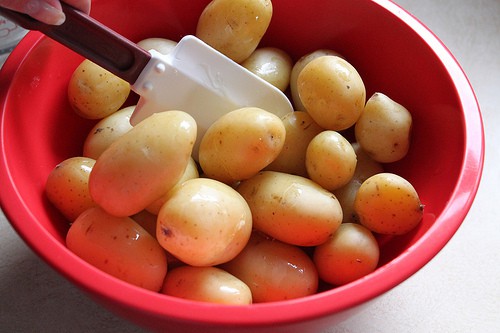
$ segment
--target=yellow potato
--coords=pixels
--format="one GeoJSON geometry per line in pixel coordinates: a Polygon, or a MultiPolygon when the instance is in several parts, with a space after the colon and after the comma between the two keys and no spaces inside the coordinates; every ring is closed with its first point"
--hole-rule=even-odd
{"type": "Polygon", "coordinates": [[[103,152],[96,162],[90,177],[89,186],[92,198],[109,213],[118,216],[130,216],[139,212],[155,201],[178,182],[185,170],[191,155],[197,132],[195,120],[187,113],[180,111],[166,111],[151,115],[115,141],[108,149],[103,152]]]}
{"type": "Polygon", "coordinates": [[[171,190],[165,203],[160,210],[158,215],[156,235],[160,245],[170,253],[187,264],[193,266],[214,266],[231,260],[244,248],[250,236],[252,228],[252,217],[250,209],[241,195],[228,185],[212,179],[202,178],[188,180],[171,190]]]}
{"type": "Polygon", "coordinates": [[[334,195],[309,179],[303,177],[272,171],[264,171],[249,179],[242,182],[236,189],[246,200],[252,212],[254,227],[274,238],[293,245],[306,246],[313,246],[318,245],[326,241],[330,235],[334,233],[342,221],[342,210],[338,201],[334,195]]]}
{"type": "Polygon", "coordinates": [[[87,59],[85,59],[75,70],[70,79],[67,93],[70,104],[77,114],[85,118],[92,119],[100,119],[104,118],[120,109],[126,100],[130,93],[130,87],[129,83],[106,70],[87,59]]]}
{"type": "Polygon", "coordinates": [[[380,254],[379,247],[377,241],[371,232],[365,227],[361,225],[352,223],[343,223],[328,241],[316,247],[313,255],[313,259],[321,279],[326,282],[336,286],[343,285],[360,278],[374,271],[377,267],[380,254]]]}
{"type": "Polygon", "coordinates": [[[171,52],[173,48],[178,44],[174,41],[169,39],[153,37],[154,38],[149,38],[142,40],[137,43],[137,45],[145,50],[149,51],[149,50],[153,49],[157,51],[162,54],[166,55],[171,52]]]}
{"type": "Polygon", "coordinates": [[[83,212],[89,208],[96,206],[90,195],[88,185],[90,173],[95,163],[95,159],[83,157],[73,157],[65,160],[58,164],[50,173],[47,179],[45,187],[45,192],[49,200],[69,221],[73,221],[83,212]]]}
{"type": "Polygon", "coordinates": [[[66,237],[66,242],[68,249],[90,264],[105,272],[122,280],[143,288],[157,292],[161,289],[167,270],[167,261],[165,252],[150,234],[129,217],[116,217],[107,213],[98,206],[87,210],[80,215],[71,226],[66,237]]]}
{"type": "Polygon", "coordinates": [[[355,212],[359,218],[360,223],[372,231],[381,234],[399,235],[407,233],[416,227],[420,222],[423,216],[423,212],[424,208],[415,189],[410,182],[402,177],[392,173],[380,173],[369,178],[362,184],[357,193],[355,198],[354,207],[355,212]]]}
{"type": "MultiPolygon", "coordinates": [[[[186,181],[190,179],[198,178],[199,174],[197,165],[193,158],[190,158],[187,166],[183,174],[176,184],[177,185],[181,184],[186,181]]],[[[146,208],[147,211],[157,216],[162,206],[168,198],[168,193],[171,189],[170,188],[163,196],[156,200],[146,208]]]]}
{"type": "Polygon", "coordinates": [[[255,50],[241,65],[264,80],[271,84],[283,92],[288,88],[290,81],[290,75],[292,67],[292,58],[285,52],[277,48],[269,47],[263,47],[255,50]]]}
{"type": "Polygon", "coordinates": [[[285,127],[286,133],[284,145],[278,157],[269,165],[265,168],[266,170],[283,172],[297,175],[307,177],[307,172],[305,162],[306,150],[309,143],[316,135],[324,130],[314,122],[308,113],[301,111],[297,111],[295,112],[291,112],[282,118],[283,123],[285,127]]]}
{"type": "Polygon", "coordinates": [[[409,149],[412,124],[412,117],[409,111],[403,106],[394,101],[387,96],[381,93],[375,93],[367,102],[364,111],[355,126],[355,135],[357,141],[370,157],[379,162],[384,163],[389,163],[397,161],[405,157],[409,149]]]}
{"type": "Polygon", "coordinates": [[[343,130],[348,128],[355,124],[364,108],[366,97],[365,87],[362,79],[359,74],[353,66],[345,60],[337,56],[321,56],[308,63],[301,71],[297,79],[297,90],[300,98],[306,110],[318,125],[326,129],[337,131],[343,130]]]}
{"type": "Polygon", "coordinates": [[[352,146],[356,154],[357,160],[355,171],[353,176],[347,184],[333,191],[333,193],[340,203],[343,211],[343,223],[354,222],[358,222],[358,219],[354,211],[354,202],[356,194],[359,188],[364,181],[375,174],[382,173],[384,170],[382,165],[372,159],[363,151],[358,143],[351,143],[352,146]]]}
{"type": "Polygon", "coordinates": [[[300,111],[306,111],[306,110],[302,103],[298,94],[297,87],[297,80],[298,76],[302,70],[308,63],[317,58],[321,56],[332,55],[342,57],[340,54],[335,51],[327,49],[319,49],[303,56],[294,64],[291,71],[290,80],[290,89],[291,95],[295,110],[300,111]]]}
{"type": "Polygon", "coordinates": [[[286,131],[282,120],[275,115],[259,108],[247,107],[227,113],[212,124],[206,132],[200,143],[199,154],[199,163],[206,176],[230,184],[237,181],[250,178],[271,163],[279,154],[283,147],[285,141],[286,131]]]}
{"type": "Polygon", "coordinates": [[[318,286],[318,274],[313,262],[305,252],[298,247],[275,240],[267,238],[257,233],[253,233],[247,245],[237,257],[222,266],[226,270],[248,285],[253,295],[253,302],[258,303],[294,299],[314,294],[317,290],[318,286]]]}
{"type": "Polygon", "coordinates": [[[162,293],[180,298],[219,304],[234,305],[247,305],[252,303],[252,295],[248,286],[243,282],[231,274],[219,268],[213,267],[203,267],[181,266],[170,271],[167,275],[162,289],[162,293]]]}
{"type": "Polygon", "coordinates": [[[341,187],[349,182],[352,178],[355,171],[357,160],[356,154],[350,143],[338,132],[328,130],[320,133],[311,140],[307,148],[305,161],[307,172],[310,178],[327,190],[332,191],[341,187]]]}
{"type": "Polygon", "coordinates": [[[270,23],[273,9],[271,0],[212,0],[205,8],[199,18],[196,31],[196,36],[211,46],[236,62],[240,63],[249,57],[257,47],[266,31],[270,23]]]}
{"type": "Polygon", "coordinates": [[[132,126],[130,123],[130,118],[136,106],[128,106],[100,120],[91,130],[84,141],[83,150],[83,156],[89,157],[96,159],[119,137],[130,130],[132,126]]]}

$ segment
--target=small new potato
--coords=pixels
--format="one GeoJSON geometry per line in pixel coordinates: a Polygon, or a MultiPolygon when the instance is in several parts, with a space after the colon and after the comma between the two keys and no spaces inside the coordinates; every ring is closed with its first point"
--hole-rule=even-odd
{"type": "Polygon", "coordinates": [[[295,110],[300,111],[306,111],[306,109],[303,105],[298,94],[297,87],[297,80],[298,76],[304,67],[310,62],[318,57],[328,55],[332,55],[342,57],[340,54],[335,51],[328,49],[319,49],[303,56],[294,64],[291,71],[290,80],[290,91],[293,103],[295,110]]]}
{"type": "Polygon", "coordinates": [[[206,176],[228,184],[241,180],[250,178],[268,165],[278,156],[284,145],[286,134],[285,126],[279,117],[262,109],[254,107],[246,107],[229,112],[218,119],[209,127],[200,143],[199,152],[199,163],[206,176]]]}
{"type": "Polygon", "coordinates": [[[177,44],[178,43],[174,41],[169,39],[156,37],[152,37],[140,41],[136,44],[145,50],[149,51],[149,50],[153,49],[164,55],[168,54],[174,49],[177,44]]]}
{"type": "Polygon", "coordinates": [[[305,161],[306,151],[309,142],[318,134],[324,130],[317,125],[307,112],[301,111],[296,111],[289,113],[282,118],[283,123],[285,127],[286,133],[284,145],[278,157],[269,165],[265,169],[265,170],[282,172],[307,177],[307,173],[305,161]]]}
{"type": "Polygon", "coordinates": [[[241,280],[249,287],[252,293],[254,303],[278,301],[294,299],[314,294],[318,287],[318,275],[317,270],[312,260],[303,250],[298,247],[268,238],[254,231],[247,245],[237,257],[222,266],[227,271],[241,280]]]}
{"type": "Polygon", "coordinates": [[[313,138],[307,147],[305,161],[307,172],[311,179],[326,189],[330,191],[336,190],[349,182],[352,178],[354,174],[357,162],[356,153],[348,140],[344,138],[341,134],[335,131],[328,130],[320,133],[313,138]]]}
{"type": "Polygon", "coordinates": [[[254,228],[281,241],[294,245],[305,246],[313,246],[318,245],[326,241],[330,235],[334,233],[342,221],[342,210],[338,201],[332,193],[326,190],[311,180],[303,177],[272,171],[264,171],[251,178],[240,183],[237,190],[246,200],[252,212],[254,228]]]}
{"type": "Polygon", "coordinates": [[[270,23],[273,10],[271,0],[213,0],[204,9],[199,18],[196,30],[196,36],[217,50],[238,63],[242,62],[250,56],[258,46],[270,23]]]}
{"type": "Polygon", "coordinates": [[[45,192],[50,202],[71,222],[75,220],[80,214],[89,208],[96,206],[96,204],[90,196],[88,185],[90,174],[95,163],[95,159],[84,157],[71,157],[61,162],[50,172],[45,185],[45,192]]]}
{"type": "Polygon", "coordinates": [[[116,217],[107,213],[98,206],[87,210],[80,215],[71,226],[66,237],[66,242],[68,249],[90,264],[101,270],[122,280],[146,289],[157,292],[161,289],[167,270],[167,260],[165,252],[150,234],[129,217],[116,217]]]}
{"type": "Polygon", "coordinates": [[[347,61],[337,56],[321,56],[308,63],[302,70],[297,79],[297,90],[300,98],[306,110],[319,126],[329,130],[340,131],[348,128],[355,124],[364,108],[366,97],[366,91],[362,78],[354,67],[347,61]]]}
{"type": "Polygon", "coordinates": [[[91,158],[96,159],[101,155],[103,151],[107,149],[113,142],[131,129],[130,118],[136,106],[128,106],[102,119],[91,129],[84,142],[83,149],[83,156],[91,157],[91,158]]]}
{"type": "Polygon", "coordinates": [[[354,222],[358,222],[358,219],[354,211],[354,202],[357,191],[363,182],[370,177],[376,174],[384,172],[383,166],[369,157],[362,149],[358,143],[352,143],[351,145],[356,154],[357,160],[355,171],[353,176],[347,184],[333,191],[333,193],[340,203],[343,211],[343,223],[354,222]]]}
{"type": "Polygon", "coordinates": [[[89,183],[90,193],[95,202],[109,213],[118,216],[130,216],[139,212],[159,198],[178,182],[187,167],[197,135],[197,129],[195,121],[189,114],[181,111],[164,111],[152,115],[142,121],[118,139],[98,157],[90,176],[89,183]]]}
{"type": "Polygon", "coordinates": [[[355,126],[355,132],[356,140],[372,159],[382,163],[388,163],[395,162],[404,158],[409,150],[412,124],[412,117],[409,111],[403,106],[382,93],[375,93],[367,102],[363,112],[360,117],[355,126]]]}
{"type": "Polygon", "coordinates": [[[374,271],[378,264],[380,253],[379,247],[377,241],[371,232],[365,227],[361,225],[353,223],[343,223],[332,236],[328,241],[316,247],[313,256],[313,260],[318,270],[319,276],[322,280],[335,286],[343,285],[360,278],[374,271]]]}
{"type": "Polygon", "coordinates": [[[165,203],[158,214],[156,235],[160,245],[173,255],[185,263],[192,266],[214,266],[231,260],[244,248],[250,236],[252,228],[252,215],[248,205],[240,194],[230,186],[215,180],[206,178],[198,178],[188,180],[171,190],[165,203]]]}
{"type": "Polygon", "coordinates": [[[252,295],[248,286],[243,282],[231,274],[219,268],[213,267],[203,267],[181,266],[169,271],[167,275],[161,293],[168,295],[193,300],[218,304],[235,305],[248,305],[252,303],[252,295]]]}
{"type": "Polygon", "coordinates": [[[292,66],[292,59],[287,53],[280,49],[272,47],[263,47],[255,50],[241,65],[264,80],[271,84],[283,92],[288,88],[290,81],[290,77],[292,66]]]}
{"type": "Polygon", "coordinates": [[[85,59],[74,71],[69,81],[67,93],[70,104],[77,114],[84,118],[93,119],[101,119],[106,117],[120,109],[128,97],[131,91],[129,83],[113,74],[87,59],[85,59]]]}
{"type": "Polygon", "coordinates": [[[354,203],[354,208],[355,212],[359,218],[360,223],[372,231],[380,234],[397,235],[405,234],[415,228],[422,220],[424,208],[415,189],[410,182],[398,175],[391,173],[381,173],[368,178],[360,187],[356,195],[354,203]]]}
{"type": "MultiPolygon", "coordinates": [[[[190,179],[198,178],[199,174],[197,165],[193,158],[191,157],[185,170],[183,174],[174,187],[190,179]]],[[[166,193],[156,200],[146,208],[147,211],[157,216],[161,208],[169,196],[168,192],[172,189],[169,189],[166,193]]],[[[169,184],[166,185],[170,186],[169,184]]]]}

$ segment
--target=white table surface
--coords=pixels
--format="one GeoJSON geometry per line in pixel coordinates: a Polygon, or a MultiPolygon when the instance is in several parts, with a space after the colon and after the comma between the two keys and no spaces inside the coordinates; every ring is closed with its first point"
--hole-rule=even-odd
{"type": "MultiPolygon", "coordinates": [[[[484,119],[486,138],[486,162],[481,186],[471,210],[461,228],[440,253],[426,266],[406,281],[380,297],[370,304],[360,313],[323,333],[350,332],[447,332],[500,332],[500,227],[497,209],[500,202],[500,172],[496,171],[500,162],[500,108],[500,0],[396,0],[398,4],[412,13],[431,29],[453,53],[466,72],[479,99],[484,119]]],[[[114,315],[92,301],[41,261],[23,242],[7,222],[4,215],[0,213],[0,332],[143,332],[142,330],[114,315]]]]}

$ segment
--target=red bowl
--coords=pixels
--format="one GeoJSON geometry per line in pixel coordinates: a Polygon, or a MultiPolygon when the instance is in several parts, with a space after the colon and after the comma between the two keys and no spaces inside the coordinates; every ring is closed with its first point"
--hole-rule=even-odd
{"type": "MultiPolygon", "coordinates": [[[[403,161],[386,167],[413,182],[425,206],[425,215],[420,227],[405,236],[381,239],[381,266],[370,275],[349,284],[300,299],[247,306],[224,306],[183,300],[147,291],[118,280],[84,262],[65,247],[64,240],[68,224],[48,202],[44,195],[45,179],[54,166],[65,158],[81,154],[82,141],[94,122],[82,120],[70,110],[65,93],[69,77],[82,58],[66,48],[35,32],[30,32],[14,51],[4,66],[0,75],[1,107],[0,141],[1,145],[0,194],[2,209],[13,226],[28,245],[42,258],[68,279],[87,292],[97,301],[119,314],[149,328],[160,330],[194,332],[202,328],[206,332],[215,332],[229,326],[233,332],[310,332],[323,329],[343,319],[363,304],[399,284],[421,268],[442,249],[462,223],[474,199],[482,173],[484,150],[484,136],[480,111],[472,88],[458,63],[446,48],[430,31],[404,10],[388,0],[327,1],[299,0],[291,4],[285,0],[273,0],[274,17],[262,44],[282,48],[295,59],[318,48],[331,48],[341,53],[358,69],[367,87],[368,95],[376,91],[387,94],[410,110],[414,120],[414,131],[411,151],[403,161]]],[[[92,15],[120,33],[135,41],[154,36],[175,39],[195,31],[197,19],[208,0],[191,1],[161,0],[94,0],[92,15]]]]}

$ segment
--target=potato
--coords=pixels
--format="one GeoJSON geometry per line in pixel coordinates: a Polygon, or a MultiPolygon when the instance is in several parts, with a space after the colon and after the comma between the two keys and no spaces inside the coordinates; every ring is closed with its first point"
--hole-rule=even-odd
{"type": "Polygon", "coordinates": [[[372,159],[363,151],[358,143],[352,143],[351,145],[356,154],[357,160],[355,171],[353,176],[347,184],[333,191],[333,193],[340,203],[343,211],[343,223],[354,222],[359,222],[354,210],[354,202],[356,194],[359,188],[364,181],[375,174],[382,173],[384,170],[382,165],[372,159]]]}
{"type": "Polygon", "coordinates": [[[252,303],[252,295],[248,286],[243,282],[231,274],[219,268],[213,267],[200,267],[182,266],[169,271],[166,278],[161,292],[168,295],[192,300],[230,305],[247,305],[252,303]]]}
{"type": "Polygon", "coordinates": [[[50,202],[71,222],[75,220],[80,214],[89,208],[96,206],[90,195],[88,185],[90,173],[95,163],[95,159],[83,157],[71,157],[61,162],[50,172],[45,185],[45,192],[50,202]]]}
{"type": "Polygon", "coordinates": [[[209,127],[200,143],[199,154],[199,163],[206,176],[230,184],[237,181],[250,178],[272,162],[278,156],[284,145],[286,132],[283,122],[278,116],[259,108],[251,107],[246,107],[229,112],[218,119],[209,127]]]}
{"type": "Polygon", "coordinates": [[[421,203],[417,192],[410,182],[398,175],[391,173],[381,173],[368,178],[360,187],[356,195],[354,203],[354,208],[355,212],[359,218],[360,223],[372,231],[380,234],[397,235],[405,234],[415,228],[422,221],[424,207],[421,203]]]}
{"type": "MultiPolygon", "coordinates": [[[[176,184],[179,185],[186,181],[190,179],[198,178],[199,174],[197,165],[193,158],[190,158],[185,170],[183,174],[176,184]]],[[[156,200],[146,208],[147,211],[155,215],[158,215],[160,208],[164,204],[168,197],[168,192],[172,189],[169,189],[166,193],[156,200]]],[[[169,186],[171,184],[166,184],[169,186]]]]}
{"type": "Polygon", "coordinates": [[[151,115],[115,141],[97,160],[89,179],[89,187],[92,198],[109,213],[118,216],[130,216],[139,212],[156,200],[177,183],[187,166],[196,137],[197,131],[195,120],[187,113],[180,111],[166,111],[151,115]]]}
{"type": "Polygon", "coordinates": [[[328,241],[316,247],[313,256],[313,260],[318,270],[319,276],[322,280],[333,285],[337,286],[346,284],[364,276],[374,271],[378,264],[380,253],[379,247],[377,241],[371,232],[365,227],[361,225],[352,223],[343,223],[328,241]]]}
{"type": "Polygon", "coordinates": [[[284,173],[269,171],[264,171],[249,179],[242,182],[236,189],[245,199],[250,207],[253,218],[254,228],[259,230],[279,240],[293,245],[306,246],[313,246],[318,245],[326,241],[330,235],[334,233],[342,221],[342,210],[339,203],[334,195],[309,179],[284,173]]]}
{"type": "Polygon", "coordinates": [[[409,149],[412,124],[412,117],[409,111],[403,106],[394,101],[387,96],[381,93],[375,93],[367,102],[362,114],[355,126],[355,135],[357,141],[370,157],[379,162],[384,163],[388,163],[395,162],[405,157],[409,149]]]}
{"type": "Polygon", "coordinates": [[[305,161],[307,172],[310,178],[327,190],[332,191],[341,187],[349,182],[354,174],[356,166],[357,160],[356,154],[350,143],[339,133],[335,131],[328,130],[320,133],[311,140],[307,148],[305,161]]]}
{"type": "Polygon", "coordinates": [[[237,257],[222,266],[226,270],[247,284],[251,291],[253,296],[253,301],[256,303],[287,300],[306,296],[314,294],[317,290],[318,286],[318,274],[313,262],[305,252],[298,247],[275,240],[267,238],[257,233],[253,233],[251,238],[247,245],[237,257]]]}
{"type": "Polygon", "coordinates": [[[129,83],[106,70],[87,59],[85,59],[74,71],[69,81],[67,94],[70,104],[77,114],[84,118],[93,119],[101,119],[106,117],[120,109],[128,97],[131,91],[129,83]]]}
{"type": "Polygon", "coordinates": [[[298,94],[297,87],[297,80],[298,76],[302,70],[308,63],[317,58],[321,56],[330,55],[338,56],[343,58],[340,54],[335,51],[327,49],[319,49],[303,56],[294,64],[291,71],[290,80],[290,89],[291,95],[295,110],[300,111],[306,111],[306,110],[302,103],[298,94]]]}
{"type": "Polygon", "coordinates": [[[161,289],[167,270],[167,261],[165,252],[151,235],[129,217],[116,217],[107,213],[98,206],[87,210],[80,215],[71,226],[66,237],[66,242],[68,249],[90,264],[103,271],[122,280],[143,288],[157,292],[161,289]]]}
{"type": "Polygon", "coordinates": [[[306,150],[309,143],[316,135],[324,130],[314,122],[308,113],[301,111],[297,111],[295,112],[291,112],[283,117],[282,119],[286,132],[284,145],[278,157],[269,165],[265,169],[265,170],[282,172],[307,177],[307,172],[305,162],[306,150]]]}
{"type": "Polygon", "coordinates": [[[149,50],[153,49],[164,55],[168,54],[174,49],[177,44],[178,43],[170,39],[153,37],[152,38],[148,38],[140,41],[136,44],[145,50],[149,51],[149,50]]]}
{"type": "Polygon", "coordinates": [[[292,58],[285,52],[277,48],[269,47],[263,47],[255,50],[241,65],[264,80],[271,84],[283,92],[288,88],[290,81],[290,77],[292,66],[292,58]]]}
{"type": "Polygon", "coordinates": [[[165,203],[161,208],[158,215],[156,236],[161,246],[180,260],[191,266],[214,266],[231,260],[244,248],[250,236],[252,228],[252,217],[250,209],[241,195],[228,185],[215,180],[204,178],[190,179],[171,190],[165,203]]]}
{"type": "Polygon", "coordinates": [[[329,130],[340,131],[348,128],[355,124],[364,108],[366,97],[366,91],[362,78],[353,66],[345,60],[337,56],[321,56],[308,63],[302,70],[297,79],[297,90],[300,98],[306,110],[319,126],[329,130]]]}
{"type": "Polygon", "coordinates": [[[89,157],[96,159],[119,137],[130,130],[132,126],[130,123],[130,118],[135,109],[135,106],[128,106],[100,120],[91,130],[84,141],[83,150],[83,156],[89,157]]]}
{"type": "Polygon", "coordinates": [[[251,55],[257,47],[266,31],[270,23],[273,9],[271,0],[213,0],[204,9],[199,18],[196,30],[196,36],[211,46],[236,62],[241,63],[251,55]]]}

